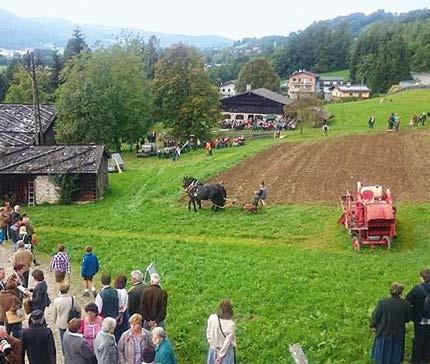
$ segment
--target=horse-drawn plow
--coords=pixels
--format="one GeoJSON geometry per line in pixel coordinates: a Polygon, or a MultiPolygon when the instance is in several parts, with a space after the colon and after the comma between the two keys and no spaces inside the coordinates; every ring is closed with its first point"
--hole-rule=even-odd
{"type": "MultiPolygon", "coordinates": [[[[189,199],[188,208],[191,212],[191,205],[193,205],[194,211],[197,212],[197,205],[200,210],[202,208],[201,201],[208,200],[212,201],[212,210],[216,211],[228,209],[233,207],[237,204],[237,200],[234,198],[228,198],[227,193],[222,183],[208,184],[204,184],[200,182],[195,178],[191,177],[184,177],[183,179],[182,186],[189,199]]],[[[245,211],[251,213],[256,213],[259,205],[259,200],[257,204],[251,203],[243,203],[241,208],[245,211]]]]}

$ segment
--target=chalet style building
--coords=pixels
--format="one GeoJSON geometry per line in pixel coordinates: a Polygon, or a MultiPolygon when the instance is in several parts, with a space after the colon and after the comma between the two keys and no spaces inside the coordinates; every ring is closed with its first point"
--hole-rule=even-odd
{"type": "Polygon", "coordinates": [[[233,120],[238,119],[242,120],[251,119],[263,119],[268,116],[282,116],[284,112],[284,108],[288,101],[287,97],[267,89],[263,88],[253,90],[249,90],[241,93],[234,96],[221,99],[221,106],[224,116],[224,120],[233,120]]]}
{"type": "Polygon", "coordinates": [[[365,85],[360,85],[348,84],[346,85],[339,85],[334,88],[332,92],[332,100],[339,100],[347,98],[369,99],[371,90],[365,85]]]}
{"type": "Polygon", "coordinates": [[[73,201],[92,201],[100,199],[108,186],[107,165],[109,153],[104,146],[92,145],[81,146],[63,145],[56,145],[55,140],[54,125],[56,117],[55,107],[51,105],[40,105],[40,121],[42,133],[38,132],[39,128],[36,124],[32,105],[15,105],[0,104],[0,199],[4,200],[9,199],[16,203],[33,205],[38,204],[59,202],[60,196],[60,190],[55,181],[55,176],[66,175],[75,177],[76,189],[71,196],[73,201]]]}
{"type": "Polygon", "coordinates": [[[305,70],[301,70],[292,73],[289,78],[288,83],[288,94],[291,99],[296,99],[302,96],[316,95],[319,91],[319,76],[316,74],[305,70]]]}

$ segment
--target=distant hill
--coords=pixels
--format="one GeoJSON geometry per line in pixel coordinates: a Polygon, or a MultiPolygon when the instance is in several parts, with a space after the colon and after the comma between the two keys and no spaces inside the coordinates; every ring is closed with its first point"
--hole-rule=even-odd
{"type": "Polygon", "coordinates": [[[266,36],[261,38],[244,38],[235,42],[233,46],[238,47],[251,46],[258,47],[267,47],[280,46],[288,43],[289,36],[300,34],[304,32],[309,32],[322,26],[326,26],[330,28],[334,28],[343,24],[347,26],[350,33],[353,37],[357,37],[370,26],[378,22],[389,21],[404,23],[428,19],[430,18],[430,9],[418,9],[405,13],[396,14],[398,13],[385,12],[384,10],[379,10],[373,13],[367,15],[363,13],[354,13],[349,15],[336,17],[332,19],[316,21],[307,27],[306,29],[283,36],[279,35],[266,36]]]}
{"type": "MultiPolygon", "coordinates": [[[[103,45],[109,45],[113,43],[118,35],[124,30],[120,28],[85,24],[78,24],[63,19],[55,18],[25,18],[19,17],[10,12],[0,9],[0,49],[5,49],[16,50],[30,48],[64,48],[71,37],[73,29],[77,26],[81,29],[85,36],[87,43],[91,46],[100,41],[103,45]]],[[[232,45],[234,40],[219,36],[205,35],[199,36],[195,36],[176,34],[167,34],[138,29],[126,29],[139,34],[147,38],[154,34],[160,41],[161,46],[164,47],[180,42],[203,49],[217,47],[227,47],[232,45]]]]}

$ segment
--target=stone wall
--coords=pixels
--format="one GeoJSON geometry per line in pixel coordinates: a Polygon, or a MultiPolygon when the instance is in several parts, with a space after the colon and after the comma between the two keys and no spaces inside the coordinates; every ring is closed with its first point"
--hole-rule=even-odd
{"type": "Polygon", "coordinates": [[[59,203],[60,193],[59,189],[52,180],[50,176],[38,176],[35,180],[35,190],[36,204],[42,204],[46,203],[51,204],[59,203]]]}

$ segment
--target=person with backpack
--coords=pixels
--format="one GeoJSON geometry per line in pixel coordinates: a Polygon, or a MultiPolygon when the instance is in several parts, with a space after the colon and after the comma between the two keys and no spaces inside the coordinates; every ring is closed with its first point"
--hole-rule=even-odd
{"type": "Polygon", "coordinates": [[[372,359],[379,364],[398,364],[402,363],[404,358],[406,323],[412,320],[412,311],[409,302],[401,298],[404,287],[401,283],[392,283],[390,286],[390,297],[379,301],[372,315],[370,326],[375,332],[375,337],[371,355],[372,359]]]}
{"type": "Polygon", "coordinates": [[[412,313],[414,325],[414,336],[412,346],[412,352],[411,363],[414,364],[422,363],[430,361],[430,269],[424,269],[419,272],[422,283],[415,285],[405,297],[412,307],[412,313]]]}
{"type": "Polygon", "coordinates": [[[63,343],[63,339],[65,331],[67,330],[69,321],[73,318],[80,318],[81,314],[81,309],[75,297],[71,296],[70,291],[69,293],[70,287],[69,285],[62,285],[60,288],[60,296],[55,299],[53,304],[54,310],[54,317],[53,317],[55,324],[59,331],[60,337],[61,346],[64,354],[63,343]]]}

